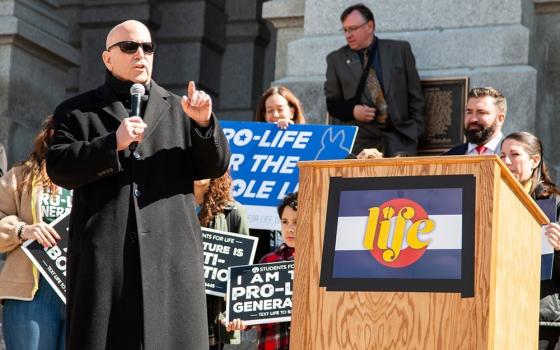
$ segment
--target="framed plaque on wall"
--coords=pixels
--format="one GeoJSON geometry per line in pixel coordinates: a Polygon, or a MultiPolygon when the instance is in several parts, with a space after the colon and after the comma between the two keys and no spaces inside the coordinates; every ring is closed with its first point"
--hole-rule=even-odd
{"type": "Polygon", "coordinates": [[[419,140],[418,155],[437,155],[442,153],[454,146],[464,142],[464,114],[469,85],[469,77],[445,77],[439,78],[422,79],[421,83],[425,99],[425,106],[426,126],[424,134],[419,140]]]}

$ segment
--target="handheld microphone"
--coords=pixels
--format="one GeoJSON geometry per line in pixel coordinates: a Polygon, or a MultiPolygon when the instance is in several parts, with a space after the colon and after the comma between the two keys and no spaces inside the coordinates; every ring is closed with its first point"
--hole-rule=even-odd
{"type": "MultiPolygon", "coordinates": [[[[132,85],[130,89],[131,99],[131,111],[130,116],[140,116],[141,108],[141,99],[143,95],[144,97],[145,91],[145,87],[141,84],[137,83],[132,85]]],[[[129,146],[129,149],[132,153],[136,148],[139,142],[132,142],[129,146]]]]}

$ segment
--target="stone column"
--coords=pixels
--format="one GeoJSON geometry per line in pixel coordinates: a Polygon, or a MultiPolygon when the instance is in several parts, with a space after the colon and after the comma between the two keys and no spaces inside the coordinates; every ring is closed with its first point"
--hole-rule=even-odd
{"type": "Polygon", "coordinates": [[[538,78],[538,100],[536,118],[536,133],[542,141],[544,150],[544,157],[558,185],[560,178],[560,149],[558,145],[558,135],[560,135],[560,126],[557,121],[560,113],[560,0],[534,0],[535,8],[535,37],[539,39],[535,41],[535,65],[539,71],[538,78]]]}
{"type": "Polygon", "coordinates": [[[286,76],[288,63],[287,61],[288,47],[289,43],[298,39],[303,35],[305,0],[274,0],[263,3],[263,19],[267,20],[273,25],[276,30],[276,53],[275,72],[274,79],[277,80],[286,76]]]}
{"type": "Polygon", "coordinates": [[[79,64],[79,53],[68,44],[67,22],[57,12],[59,4],[56,0],[45,1],[33,0],[3,0],[0,9],[0,141],[7,147],[9,166],[26,158],[32,146],[32,140],[41,122],[65,96],[65,79],[69,68],[79,64]]]}
{"type": "MultiPolygon", "coordinates": [[[[522,24],[522,0],[491,0],[481,3],[472,1],[462,2],[451,2],[443,0],[431,1],[428,7],[423,0],[400,1],[397,7],[394,1],[386,0],[375,1],[367,0],[365,4],[371,8],[376,18],[376,35],[382,38],[402,39],[411,42],[421,78],[470,76],[472,86],[495,86],[504,92],[508,99],[509,109],[505,132],[516,130],[535,130],[534,117],[536,100],[536,70],[529,65],[530,30],[522,24]]],[[[276,80],[273,84],[286,84],[296,92],[302,101],[309,121],[323,123],[326,110],[323,88],[325,78],[327,54],[345,44],[345,39],[339,31],[341,24],[339,18],[341,13],[350,3],[344,0],[305,0],[304,33],[302,37],[288,44],[286,75],[276,80]]]]}
{"type": "Polygon", "coordinates": [[[265,49],[269,41],[270,35],[269,31],[261,17],[262,0],[226,0],[226,7],[227,20],[226,27],[226,44],[221,67],[220,93],[218,99],[218,108],[221,118],[232,120],[251,120],[254,113],[254,107],[261,93],[263,84],[265,49]]]}
{"type": "Polygon", "coordinates": [[[197,88],[203,89],[214,97],[219,93],[220,85],[220,70],[225,42],[225,0],[195,0],[193,1],[161,1],[157,3],[157,7],[161,13],[161,24],[156,33],[157,51],[155,59],[154,78],[159,84],[180,95],[185,95],[187,84],[190,80],[198,83],[197,88]]]}

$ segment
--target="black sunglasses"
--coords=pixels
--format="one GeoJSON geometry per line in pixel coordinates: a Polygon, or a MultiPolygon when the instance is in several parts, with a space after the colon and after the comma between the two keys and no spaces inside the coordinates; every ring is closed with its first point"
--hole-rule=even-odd
{"type": "Polygon", "coordinates": [[[154,43],[150,42],[139,43],[132,41],[122,41],[112,45],[107,48],[107,51],[111,50],[113,47],[118,46],[120,50],[124,53],[128,54],[132,54],[136,52],[140,46],[145,54],[153,54],[155,51],[155,47],[154,43]]]}

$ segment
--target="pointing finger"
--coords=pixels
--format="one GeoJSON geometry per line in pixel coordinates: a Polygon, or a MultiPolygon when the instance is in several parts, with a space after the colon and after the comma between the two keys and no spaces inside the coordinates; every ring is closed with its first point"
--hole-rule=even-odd
{"type": "Polygon", "coordinates": [[[199,92],[195,90],[192,94],[189,95],[190,105],[190,106],[194,107],[198,106],[198,102],[200,98],[200,94],[199,92]]]}
{"type": "Polygon", "coordinates": [[[187,97],[190,98],[195,91],[196,93],[196,89],[195,84],[193,81],[189,81],[188,85],[187,94],[188,94],[187,97]]]}

